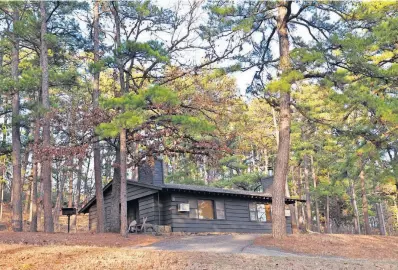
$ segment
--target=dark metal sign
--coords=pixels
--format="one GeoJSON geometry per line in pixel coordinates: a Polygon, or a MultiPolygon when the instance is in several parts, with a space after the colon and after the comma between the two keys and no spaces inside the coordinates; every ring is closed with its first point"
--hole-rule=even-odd
{"type": "Polygon", "coordinates": [[[76,208],[62,208],[62,215],[67,215],[68,217],[68,234],[70,231],[70,216],[75,215],[76,213],[76,208]]]}

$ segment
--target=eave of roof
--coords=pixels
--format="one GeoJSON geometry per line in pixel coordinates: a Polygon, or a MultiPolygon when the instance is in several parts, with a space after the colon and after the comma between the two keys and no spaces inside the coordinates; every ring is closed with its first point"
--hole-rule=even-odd
{"type": "MultiPolygon", "coordinates": [[[[203,186],[188,185],[174,184],[164,184],[163,186],[164,190],[169,191],[189,192],[194,193],[207,193],[219,195],[239,197],[246,198],[262,200],[268,201],[272,201],[272,195],[267,193],[263,193],[250,191],[231,189],[218,188],[203,186]]],[[[285,198],[285,203],[291,204],[297,201],[301,201],[301,200],[289,198],[285,198]]]]}
{"type": "MultiPolygon", "coordinates": [[[[207,193],[219,195],[240,197],[270,201],[272,200],[272,195],[267,193],[263,193],[243,190],[231,189],[218,188],[205,186],[189,185],[175,184],[166,184],[159,186],[128,180],[126,184],[133,185],[153,189],[161,191],[175,191],[197,193],[207,193]]],[[[87,213],[88,210],[95,201],[95,195],[84,207],[79,210],[79,213],[87,213]]],[[[305,200],[295,199],[289,198],[285,198],[285,203],[291,204],[297,201],[301,202],[305,202],[305,200]]],[[[112,185],[112,180],[104,187],[103,192],[105,192],[112,185]]]]}
{"type": "MultiPolygon", "coordinates": [[[[162,187],[149,184],[141,183],[135,181],[129,180],[127,180],[127,184],[132,185],[149,188],[151,189],[162,190],[162,187]]],[[[96,200],[96,196],[94,195],[79,211],[79,213],[87,213],[88,210],[91,206],[96,200]]],[[[114,181],[110,181],[103,189],[103,192],[105,192],[112,186],[112,182],[114,181]]]]}

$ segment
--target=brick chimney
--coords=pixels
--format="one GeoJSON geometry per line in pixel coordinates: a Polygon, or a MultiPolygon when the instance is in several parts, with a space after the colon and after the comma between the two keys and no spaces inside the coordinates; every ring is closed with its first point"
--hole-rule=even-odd
{"type": "Polygon", "coordinates": [[[265,177],[261,179],[261,183],[263,190],[263,192],[268,194],[272,194],[273,188],[273,183],[274,179],[272,167],[269,167],[268,170],[268,176],[265,177]]]}
{"type": "Polygon", "coordinates": [[[160,186],[162,186],[164,183],[163,161],[160,159],[155,159],[152,163],[149,159],[149,161],[145,161],[142,165],[139,166],[138,171],[138,182],[148,184],[160,186]]]}

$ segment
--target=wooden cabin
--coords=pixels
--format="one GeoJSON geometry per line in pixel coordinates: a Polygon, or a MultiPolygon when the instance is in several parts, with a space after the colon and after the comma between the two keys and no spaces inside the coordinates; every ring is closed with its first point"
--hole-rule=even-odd
{"type": "MultiPolygon", "coordinates": [[[[264,192],[258,192],[200,186],[164,183],[163,163],[158,159],[152,167],[147,164],[139,168],[139,181],[127,181],[127,192],[128,222],[135,220],[139,222],[147,216],[147,223],[166,226],[170,226],[172,232],[228,232],[251,233],[272,233],[271,204],[272,200],[271,193],[273,177],[266,177],[262,182],[264,192]]],[[[106,230],[110,230],[110,218],[112,181],[103,188],[105,212],[106,230]]],[[[89,214],[89,226],[91,231],[96,228],[96,202],[94,196],[79,212],[89,214]]],[[[291,234],[291,220],[287,210],[287,232],[291,234]]],[[[295,203],[294,199],[286,198],[286,205],[295,203]]]]}

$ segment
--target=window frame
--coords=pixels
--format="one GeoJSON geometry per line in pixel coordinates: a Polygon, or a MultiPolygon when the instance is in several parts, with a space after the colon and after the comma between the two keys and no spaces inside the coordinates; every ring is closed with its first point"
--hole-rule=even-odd
{"type": "Polygon", "coordinates": [[[190,210],[188,214],[188,218],[190,219],[201,220],[209,221],[210,220],[226,220],[225,201],[223,200],[218,200],[202,198],[198,198],[196,199],[190,199],[189,198],[188,203],[190,206],[190,210]],[[213,219],[199,218],[199,201],[212,201],[213,219]],[[224,215],[223,214],[223,218],[220,218],[217,212],[219,211],[223,211],[224,215]],[[217,209],[217,205],[221,206],[219,205],[222,204],[222,210],[221,208],[217,209]],[[195,218],[192,213],[192,212],[195,212],[195,218]],[[195,211],[192,210],[195,209],[195,211]]]}
{"type": "Polygon", "coordinates": [[[216,218],[214,219],[219,220],[226,220],[225,202],[224,200],[214,200],[214,209],[216,218]],[[223,218],[219,218],[218,213],[218,211],[222,211],[223,212],[223,218]],[[222,210],[221,209],[217,209],[217,203],[222,204],[222,210]]]}
{"type": "Polygon", "coordinates": [[[269,216],[270,215],[272,214],[272,210],[271,205],[270,203],[250,202],[248,204],[249,215],[249,219],[251,222],[266,223],[272,223],[272,217],[269,219],[267,219],[267,205],[269,205],[270,212],[269,216]],[[259,211],[258,210],[258,205],[264,205],[264,214],[266,219],[265,221],[259,220],[258,215],[259,211]],[[254,221],[252,218],[252,213],[256,213],[255,214],[256,219],[254,221]],[[254,205],[255,211],[252,211],[251,206],[252,205],[254,205]]]}

